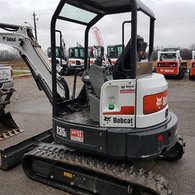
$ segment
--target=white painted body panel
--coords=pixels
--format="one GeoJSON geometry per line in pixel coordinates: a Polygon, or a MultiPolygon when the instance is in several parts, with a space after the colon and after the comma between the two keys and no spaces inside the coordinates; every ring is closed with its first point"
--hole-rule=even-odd
{"type": "MultiPolygon", "coordinates": [[[[161,123],[165,121],[167,116],[166,111],[167,113],[168,105],[167,105],[162,109],[156,112],[148,114],[144,114],[143,110],[145,109],[143,104],[144,98],[143,97],[161,93],[168,90],[168,85],[163,75],[155,73],[151,74],[153,75],[146,76],[136,80],[131,79],[121,80],[114,80],[108,81],[103,84],[101,89],[100,108],[100,126],[107,127],[116,127],[139,128],[144,128],[153,126],[161,123]],[[123,107],[134,107],[136,112],[129,114],[119,114],[123,107]],[[109,108],[109,104],[115,105],[111,111],[109,108]]],[[[156,100],[156,105],[158,108],[158,100],[156,100]]],[[[167,102],[167,96],[166,99],[167,102]]]]}
{"type": "Polygon", "coordinates": [[[137,109],[136,115],[137,113],[136,120],[136,128],[143,128],[159,124],[166,120],[165,115],[165,113],[168,107],[168,104],[164,109],[152,114],[144,115],[143,110],[143,100],[144,96],[152,94],[157,94],[167,90],[168,89],[168,85],[163,75],[155,73],[154,72],[151,76],[147,76],[137,80],[137,109]]]}
{"type": "Polygon", "coordinates": [[[135,115],[133,114],[107,114],[105,113],[114,112],[118,113],[120,112],[122,107],[135,107],[135,80],[129,79],[127,80],[114,80],[108,81],[104,83],[101,89],[100,108],[100,126],[113,127],[134,127],[135,115]],[[114,105],[114,109],[109,111],[109,107],[108,109],[109,104],[113,104],[114,105]]]}

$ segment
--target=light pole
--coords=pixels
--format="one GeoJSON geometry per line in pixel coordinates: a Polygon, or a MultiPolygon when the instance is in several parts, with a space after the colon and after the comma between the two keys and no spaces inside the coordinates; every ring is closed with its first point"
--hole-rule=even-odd
{"type": "Polygon", "coordinates": [[[35,38],[38,42],[37,33],[37,25],[36,27],[37,22],[35,22],[39,19],[35,17],[37,16],[34,11],[33,15],[34,27],[31,27],[33,26],[29,23],[25,21],[24,23],[29,25],[34,31],[35,34],[35,38]]]}

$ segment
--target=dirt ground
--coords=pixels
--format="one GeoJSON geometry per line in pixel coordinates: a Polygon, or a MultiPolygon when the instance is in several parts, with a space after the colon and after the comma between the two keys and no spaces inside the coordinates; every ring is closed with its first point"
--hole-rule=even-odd
{"type": "MultiPolygon", "coordinates": [[[[140,162],[135,165],[160,174],[167,179],[175,195],[195,195],[195,81],[189,81],[187,75],[184,80],[176,80],[170,79],[168,80],[169,86],[169,106],[171,111],[175,112],[179,120],[178,133],[184,137],[186,144],[186,151],[182,159],[175,163],[167,162],[160,160],[153,160],[140,162]]],[[[38,91],[36,84],[32,78],[25,79],[19,79],[15,80],[15,87],[18,92],[15,93],[9,108],[12,112],[14,117],[21,129],[25,129],[24,135],[14,137],[7,140],[6,143],[0,143],[0,148],[4,145],[8,145],[23,139],[33,133],[39,133],[40,130],[45,130],[51,127],[51,114],[52,112],[50,104],[43,92],[38,91]]],[[[7,172],[0,170],[0,195],[40,195],[44,194],[51,195],[57,195],[66,194],[66,193],[31,180],[23,173],[21,165],[20,165],[7,172]]],[[[73,80],[73,76],[69,76],[68,81],[72,84],[73,80]]]]}

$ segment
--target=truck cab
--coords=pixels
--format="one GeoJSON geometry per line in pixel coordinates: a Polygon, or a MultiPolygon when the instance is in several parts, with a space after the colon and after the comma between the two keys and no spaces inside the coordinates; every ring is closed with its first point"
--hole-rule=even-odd
{"type": "Polygon", "coordinates": [[[4,91],[8,91],[13,88],[13,74],[11,66],[8,66],[0,65],[0,90],[6,92],[4,91]]]}
{"type": "Polygon", "coordinates": [[[68,72],[74,72],[78,70],[79,70],[79,71],[84,69],[84,48],[82,47],[70,47],[68,51],[68,72]]]}

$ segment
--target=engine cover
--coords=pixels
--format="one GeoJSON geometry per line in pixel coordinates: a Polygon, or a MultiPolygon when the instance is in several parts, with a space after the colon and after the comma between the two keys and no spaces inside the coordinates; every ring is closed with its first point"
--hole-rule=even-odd
{"type": "Polygon", "coordinates": [[[163,122],[167,119],[168,113],[167,95],[168,85],[163,75],[154,73],[154,74],[147,76],[142,77],[138,79],[112,80],[108,81],[104,83],[101,89],[100,108],[100,126],[105,127],[116,127],[139,128],[144,128],[152,126],[159,124],[163,122]]]}

